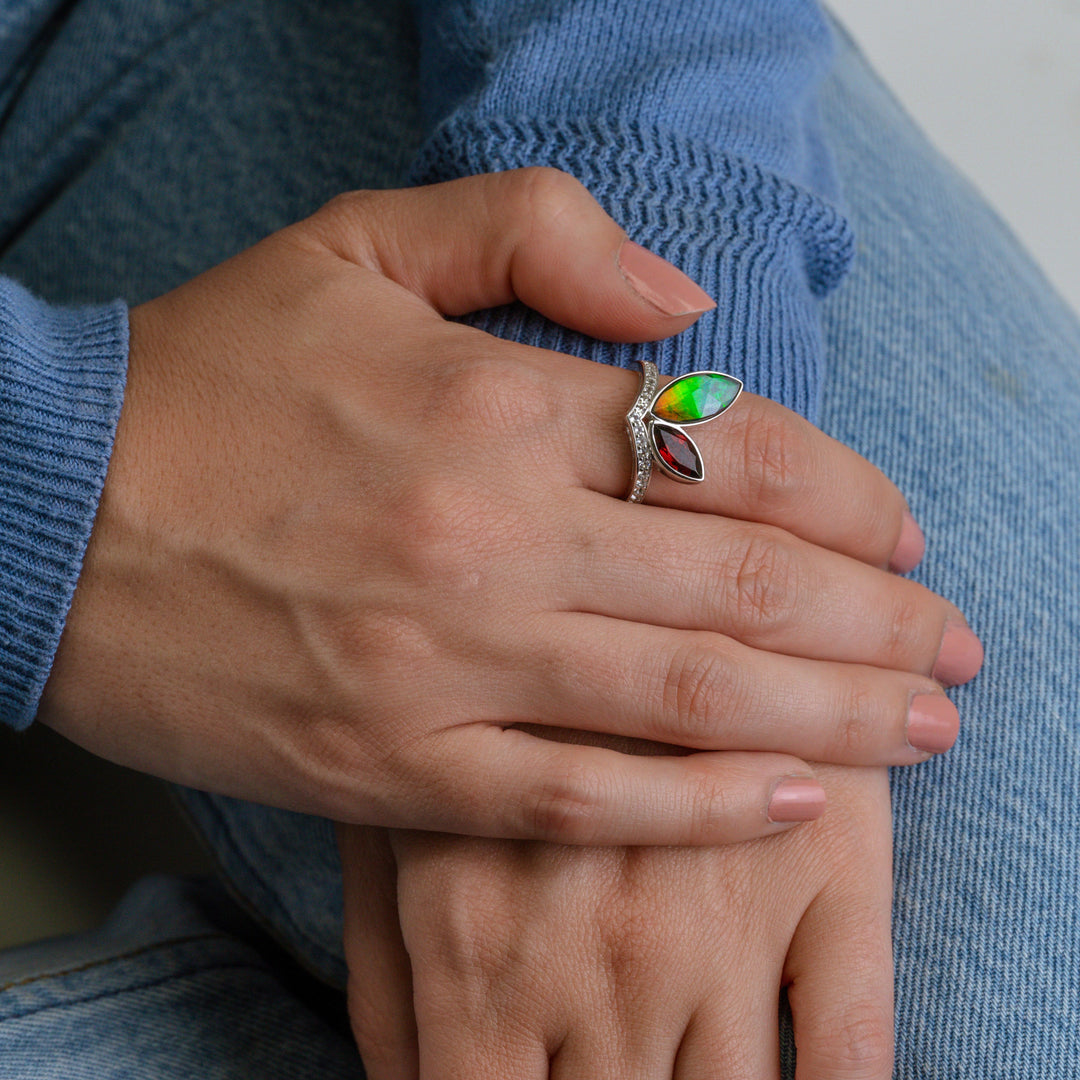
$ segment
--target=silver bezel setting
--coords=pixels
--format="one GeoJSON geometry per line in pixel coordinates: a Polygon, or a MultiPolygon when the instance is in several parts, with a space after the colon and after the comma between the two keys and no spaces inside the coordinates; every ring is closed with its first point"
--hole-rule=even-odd
{"type": "Polygon", "coordinates": [[[646,421],[653,461],[664,474],[679,482],[692,484],[702,482],[704,478],[704,465],[699,449],[694,441],[683,428],[687,425],[663,421],[651,416],[646,421]],[[660,454],[656,442],[654,431],[658,428],[678,431],[689,443],[701,466],[701,476],[691,477],[679,472],[668,465],[660,454]]]}

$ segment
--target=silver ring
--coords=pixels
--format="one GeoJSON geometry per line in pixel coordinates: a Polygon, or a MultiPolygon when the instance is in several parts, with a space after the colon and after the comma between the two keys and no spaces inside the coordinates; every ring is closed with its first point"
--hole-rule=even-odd
{"type": "Polygon", "coordinates": [[[682,483],[700,483],[704,478],[704,467],[699,449],[684,428],[714,419],[733,405],[744,387],[741,381],[725,373],[713,371],[691,372],[658,389],[659,375],[656,365],[647,360],[637,360],[641,367],[640,391],[624,420],[634,459],[634,468],[627,500],[636,503],[644,501],[654,464],[667,476],[682,483]]]}

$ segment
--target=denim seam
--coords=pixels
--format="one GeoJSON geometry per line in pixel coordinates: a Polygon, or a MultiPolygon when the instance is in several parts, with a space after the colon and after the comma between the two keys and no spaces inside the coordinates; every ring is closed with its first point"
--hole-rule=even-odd
{"type": "Polygon", "coordinates": [[[48,972],[12,982],[0,985],[0,994],[41,981],[81,973],[113,963],[124,961],[163,949],[195,942],[215,939],[231,943],[229,936],[214,932],[186,936],[153,943],[130,951],[113,955],[62,970],[48,972]]]}
{"type": "MultiPolygon", "coordinates": [[[[63,128],[54,133],[53,143],[61,141],[104,104],[120,95],[127,84],[140,73],[148,70],[148,61],[170,44],[181,39],[200,23],[237,0],[210,0],[205,7],[155,39],[136,55],[132,56],[129,63],[87,100],[63,128]]],[[[13,247],[22,235],[38,218],[43,208],[55,202],[59,194],[81,175],[106,144],[99,141],[80,149],[76,156],[77,160],[64,170],[58,184],[43,193],[18,224],[7,233],[0,235],[0,247],[13,247]]],[[[8,114],[17,107],[17,93],[6,110],[8,114]]]]}
{"type": "Polygon", "coordinates": [[[23,58],[12,71],[12,77],[5,90],[1,92],[6,95],[0,107],[0,132],[2,132],[10,113],[16,106],[26,85],[32,77],[40,62],[41,58],[55,39],[64,21],[69,15],[77,0],[64,0],[64,2],[38,26],[24,51],[23,58]]]}
{"type": "Polygon", "coordinates": [[[247,970],[267,976],[268,972],[265,967],[246,962],[238,961],[230,963],[217,963],[170,974],[150,981],[106,991],[64,1002],[56,1002],[0,1017],[0,1025],[8,1021],[18,1020],[50,1011],[89,1004],[94,1002],[151,989],[172,982],[197,977],[210,972],[230,970],[247,970]]]}

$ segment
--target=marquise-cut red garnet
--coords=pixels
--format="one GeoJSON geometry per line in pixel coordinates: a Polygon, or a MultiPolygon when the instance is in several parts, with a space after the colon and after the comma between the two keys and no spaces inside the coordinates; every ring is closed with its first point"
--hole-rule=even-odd
{"type": "Polygon", "coordinates": [[[696,447],[691,439],[677,427],[654,422],[652,426],[652,434],[657,453],[663,463],[678,475],[687,479],[699,481],[703,479],[703,467],[696,447]]]}

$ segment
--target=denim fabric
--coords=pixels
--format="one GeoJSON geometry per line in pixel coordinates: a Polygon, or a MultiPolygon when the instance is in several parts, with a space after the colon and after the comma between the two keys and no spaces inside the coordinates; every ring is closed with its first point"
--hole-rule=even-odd
{"type": "Polygon", "coordinates": [[[896,1075],[903,1079],[1080,1077],[1076,1038],[1080,1025],[1080,435],[1080,324],[996,216],[926,143],[904,114],[850,51],[827,89],[825,111],[860,246],[853,277],[823,306],[830,365],[821,423],[825,430],[877,463],[899,484],[927,535],[927,556],[912,576],[957,603],[985,644],[985,667],[974,682],[951,692],[963,719],[960,743],[951,753],[910,771],[894,770],[895,906],[899,1049],[896,1075]]]}
{"type": "Polygon", "coordinates": [[[363,1080],[364,1073],[349,1032],[342,1000],[285,959],[268,938],[242,916],[217,885],[145,879],[127,897],[104,926],[90,935],[41,943],[0,955],[0,1075],[7,1080],[106,1080],[137,1077],[158,1080],[252,1080],[363,1080]]]}
{"type": "MultiPolygon", "coordinates": [[[[820,423],[878,464],[904,489],[928,539],[928,554],[914,576],[959,603],[986,646],[986,666],[976,682],[952,692],[965,722],[959,746],[940,760],[894,775],[898,1078],[1074,1078],[1080,1009],[1080,704],[1080,327],[999,222],[927,144],[846,42],[822,101],[822,116],[860,248],[850,278],[821,308],[828,360],[820,423]]],[[[411,159],[419,137],[412,31],[391,5],[336,4],[278,10],[272,33],[266,4],[173,4],[100,2],[101,18],[121,20],[130,49],[120,78],[78,67],[91,112],[56,102],[54,131],[25,135],[1,154],[14,181],[44,172],[56,177],[47,197],[4,202],[2,269],[56,300],[151,296],[312,208],[341,187],[393,184],[411,159]],[[166,168],[178,148],[198,164],[205,182],[193,191],[166,168]],[[342,92],[342,71],[371,90],[365,96],[342,92]],[[155,19],[171,19],[184,30],[168,41],[155,19]]],[[[181,1075],[191,1062],[181,1029],[199,1030],[200,1075],[249,1075],[237,1056],[256,1052],[257,1036],[237,1047],[244,1010],[275,1017],[294,1000],[310,1001],[311,988],[267,979],[240,963],[156,1000],[152,964],[204,946],[171,938],[193,918],[183,893],[158,895],[156,924],[136,905],[115,923],[148,949],[137,954],[103,939],[62,943],[63,960],[38,963],[39,953],[21,955],[19,980],[38,973],[35,993],[63,996],[101,976],[124,988],[126,1039],[148,1013],[159,1033],[157,1076],[181,1075]],[[58,973],[81,963],[85,951],[96,963],[88,972],[58,973]]],[[[327,823],[191,793],[186,798],[236,890],[289,950],[333,983],[342,981],[337,857],[327,823]]],[[[77,1055],[87,1076],[118,1077],[112,997],[87,994],[74,1027],[19,1009],[23,986],[0,991],[0,1057],[6,1077],[42,1077],[44,1046],[77,1055]]],[[[313,1026],[303,1034],[312,1058],[332,1057],[340,1033],[313,1026]]]]}

